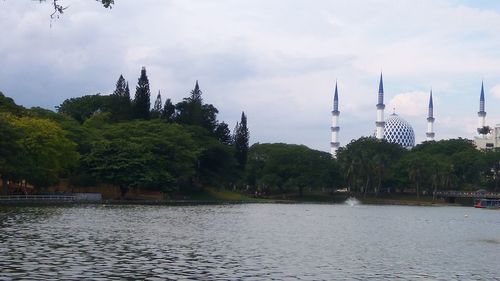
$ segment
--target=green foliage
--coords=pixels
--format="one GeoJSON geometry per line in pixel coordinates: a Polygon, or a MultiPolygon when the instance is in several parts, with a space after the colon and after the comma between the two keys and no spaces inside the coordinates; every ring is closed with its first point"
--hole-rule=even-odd
{"type": "Polygon", "coordinates": [[[94,142],[91,151],[83,160],[85,168],[93,175],[103,182],[119,185],[125,189],[129,187],[140,187],[154,190],[171,191],[177,189],[182,179],[195,175],[195,164],[199,152],[189,132],[180,126],[173,124],[167,124],[158,120],[150,121],[136,121],[109,125],[103,132],[103,140],[94,142]]]}
{"type": "Polygon", "coordinates": [[[141,74],[138,80],[138,84],[136,87],[136,91],[134,100],[133,105],[134,118],[148,120],[150,117],[150,106],[151,108],[150,99],[150,93],[149,80],[147,76],[145,67],[142,67],[141,74]]]}
{"type": "Polygon", "coordinates": [[[30,183],[38,187],[45,187],[57,183],[60,177],[66,174],[77,165],[79,155],[76,150],[76,144],[68,139],[65,131],[60,128],[57,124],[49,120],[26,117],[13,119],[13,124],[22,131],[22,135],[17,142],[21,148],[18,156],[22,161],[22,165],[15,173],[14,177],[18,179],[25,179],[30,183]]]}
{"type": "Polygon", "coordinates": [[[218,110],[214,106],[210,104],[204,104],[201,96],[202,92],[199,87],[197,80],[195,87],[191,92],[190,96],[179,103],[175,107],[177,115],[176,113],[175,121],[180,124],[189,125],[199,126],[204,128],[213,134],[216,129],[218,124],[217,119],[218,110]]]}
{"type": "Polygon", "coordinates": [[[486,151],[483,158],[484,162],[484,168],[482,172],[482,179],[485,186],[494,191],[497,192],[499,191],[500,175],[500,150],[493,150],[491,151],[486,151]]]}
{"type": "Polygon", "coordinates": [[[162,119],[170,123],[174,122],[175,118],[175,109],[176,111],[175,105],[173,105],[170,99],[167,99],[161,112],[161,119],[162,119]]]}
{"type": "Polygon", "coordinates": [[[238,171],[236,171],[237,163],[234,157],[234,152],[233,147],[223,144],[211,135],[212,134],[205,129],[198,126],[188,126],[187,128],[191,133],[196,143],[197,148],[200,152],[197,161],[196,175],[194,185],[216,186],[220,187],[233,185],[239,176],[238,171]]]}
{"type": "Polygon", "coordinates": [[[241,119],[239,123],[237,123],[234,132],[234,137],[233,141],[235,148],[235,152],[236,152],[235,156],[238,162],[241,169],[244,169],[247,161],[247,157],[249,146],[249,131],[247,125],[247,118],[244,112],[242,112],[241,119]]]}
{"type": "Polygon", "coordinates": [[[227,145],[231,145],[232,143],[232,139],[230,130],[227,123],[223,122],[222,122],[218,124],[216,129],[215,131],[215,135],[219,141],[223,144],[227,145]]]}
{"type": "Polygon", "coordinates": [[[117,81],[115,90],[109,98],[109,103],[107,108],[112,115],[112,120],[119,121],[127,120],[131,119],[132,111],[131,113],[132,107],[130,97],[130,92],[128,83],[121,74],[117,81]]]}
{"type": "Polygon", "coordinates": [[[7,194],[7,181],[16,177],[22,165],[20,156],[22,152],[22,148],[20,145],[20,140],[22,137],[22,131],[13,124],[14,118],[10,113],[0,113],[0,175],[3,181],[3,189],[2,193],[7,194]]]}
{"type": "Polygon", "coordinates": [[[346,182],[352,191],[365,193],[372,192],[378,195],[384,183],[389,180],[388,175],[391,174],[394,163],[403,156],[406,152],[402,147],[396,144],[390,143],[384,140],[381,141],[371,137],[363,137],[353,141],[338,151],[337,156],[338,161],[342,168],[346,182]]]}
{"type": "Polygon", "coordinates": [[[352,191],[377,194],[381,190],[393,191],[398,189],[402,192],[407,191],[414,192],[418,197],[424,193],[430,194],[439,190],[476,190],[482,187],[498,188],[497,169],[500,164],[500,157],[492,151],[478,151],[471,140],[461,139],[442,140],[437,142],[425,142],[416,146],[412,150],[406,151],[396,145],[370,138],[361,138],[352,142],[345,147],[340,149],[338,155],[338,160],[341,165],[346,180],[352,191]]]}
{"type": "Polygon", "coordinates": [[[57,111],[61,114],[65,114],[73,118],[79,122],[82,123],[87,119],[97,112],[106,111],[108,106],[108,101],[105,96],[101,96],[99,93],[95,95],[88,95],[80,97],[67,99],[60,105],[56,107],[57,111]]]}
{"type": "Polygon", "coordinates": [[[250,147],[248,157],[248,163],[246,168],[248,183],[258,190],[266,192],[288,192],[297,190],[301,196],[305,188],[315,189],[322,188],[331,188],[340,182],[339,170],[335,162],[328,153],[313,150],[301,145],[292,145],[280,143],[274,144],[255,144],[250,147]]]}
{"type": "Polygon", "coordinates": [[[163,106],[160,92],[159,91],[156,99],[152,110],[151,111],[151,118],[155,119],[156,118],[161,118],[162,109],[162,105],[163,106]]]}
{"type": "Polygon", "coordinates": [[[45,187],[58,181],[60,177],[67,177],[71,184],[83,186],[108,183],[120,186],[123,192],[136,187],[170,192],[185,188],[200,188],[209,186],[234,188],[237,183],[241,183],[242,170],[237,170],[238,164],[235,158],[235,148],[232,144],[231,133],[226,123],[217,121],[218,110],[211,104],[203,104],[202,93],[197,82],[189,96],[175,107],[169,98],[162,107],[160,94],[151,112],[156,120],[149,120],[149,82],[144,67],[139,80],[133,105],[131,104],[128,84],[121,74],[118,80],[114,92],[110,96],[97,94],[67,99],[58,107],[56,112],[40,108],[25,109],[15,104],[12,99],[0,95],[0,110],[15,114],[3,114],[0,123],[2,136],[9,136],[0,140],[0,174],[3,179],[19,180],[24,179],[40,187],[45,187]],[[128,121],[134,117],[143,121],[128,121]],[[25,116],[20,118],[14,115],[25,116]]]}
{"type": "Polygon", "coordinates": [[[39,107],[35,107],[30,109],[26,114],[31,117],[50,120],[58,124],[66,133],[66,137],[72,141],[77,144],[77,151],[81,154],[87,153],[90,149],[89,144],[91,139],[95,138],[95,134],[90,130],[88,126],[86,127],[81,124],[74,119],[66,115],[56,113],[50,110],[44,109],[39,107]]]}
{"type": "Polygon", "coordinates": [[[24,107],[17,105],[12,98],[6,97],[1,91],[0,93],[0,112],[9,113],[10,113],[17,116],[23,115],[25,111],[24,107]]]}

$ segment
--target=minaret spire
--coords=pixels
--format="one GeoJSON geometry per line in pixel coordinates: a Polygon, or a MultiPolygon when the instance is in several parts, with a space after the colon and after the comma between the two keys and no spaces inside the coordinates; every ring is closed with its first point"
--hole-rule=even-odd
{"type": "Polygon", "coordinates": [[[434,124],[433,109],[433,101],[432,90],[431,88],[429,99],[428,113],[427,122],[427,134],[426,132],[427,141],[433,141],[435,136],[433,124],[434,124]]]}
{"type": "Polygon", "coordinates": [[[480,100],[478,116],[478,133],[484,137],[485,136],[489,133],[489,128],[487,128],[486,123],[486,117],[485,104],[484,89],[484,85],[483,80],[481,86],[480,100]]]}
{"type": "Polygon", "coordinates": [[[376,129],[376,133],[375,137],[380,140],[384,138],[384,129],[385,125],[384,118],[384,111],[385,107],[384,100],[383,79],[382,74],[381,72],[379,86],[378,98],[378,102],[376,106],[377,110],[376,129]]]}
{"type": "Polygon", "coordinates": [[[485,105],[484,88],[484,82],[482,81],[480,97],[480,110],[478,111],[482,112],[485,112],[485,105]]]}
{"type": "Polygon", "coordinates": [[[338,94],[337,81],[335,84],[334,98],[333,101],[332,119],[331,134],[331,153],[332,157],[336,158],[336,154],[338,149],[340,145],[338,138],[338,134],[340,129],[338,122],[340,112],[338,109],[338,94]]]}
{"type": "Polygon", "coordinates": [[[381,72],[379,84],[378,99],[378,104],[383,104],[384,102],[383,103],[384,98],[383,81],[382,73],[381,72]]]}

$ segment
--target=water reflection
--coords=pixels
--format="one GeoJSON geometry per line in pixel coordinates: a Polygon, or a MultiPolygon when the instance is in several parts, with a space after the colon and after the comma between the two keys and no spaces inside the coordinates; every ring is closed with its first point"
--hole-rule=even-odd
{"type": "Polygon", "coordinates": [[[52,279],[79,280],[85,279],[102,280],[144,279],[151,280],[261,280],[404,279],[410,280],[421,279],[466,280],[499,278],[500,272],[496,263],[500,255],[500,244],[491,242],[500,240],[500,213],[461,208],[363,206],[362,208],[351,208],[345,205],[251,205],[170,207],[164,206],[107,206],[18,208],[0,209],[0,269],[0,280],[21,279],[46,280],[52,279]],[[464,218],[465,211],[471,216],[464,218]]]}

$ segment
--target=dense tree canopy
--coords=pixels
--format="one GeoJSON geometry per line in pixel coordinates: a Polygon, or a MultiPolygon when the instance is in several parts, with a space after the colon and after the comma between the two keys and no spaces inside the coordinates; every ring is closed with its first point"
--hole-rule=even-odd
{"type": "Polygon", "coordinates": [[[61,174],[76,166],[79,156],[76,150],[76,144],[67,139],[65,131],[60,128],[56,123],[45,119],[37,119],[25,117],[15,120],[14,124],[20,128],[24,133],[20,141],[24,155],[21,158],[29,160],[22,163],[26,167],[23,172],[23,178],[27,180],[36,186],[45,187],[58,182],[61,174]]]}
{"type": "Polygon", "coordinates": [[[336,185],[341,182],[341,177],[336,166],[336,162],[331,157],[329,153],[313,150],[301,145],[293,145],[279,143],[275,144],[255,144],[250,147],[248,156],[247,173],[248,182],[256,189],[269,193],[278,191],[286,193],[296,190],[302,195],[305,188],[315,189],[322,188],[329,188],[336,185]]]}
{"type": "Polygon", "coordinates": [[[93,142],[91,152],[84,156],[83,162],[86,170],[101,181],[113,184],[119,185],[124,192],[130,187],[141,187],[154,190],[171,191],[178,187],[179,181],[195,174],[195,165],[199,151],[195,145],[190,133],[179,125],[169,124],[157,120],[155,121],[138,121],[109,125],[102,132],[102,139],[93,142]]]}
{"type": "Polygon", "coordinates": [[[360,192],[364,194],[371,192],[378,194],[384,184],[388,179],[387,177],[390,172],[391,166],[406,152],[401,146],[385,141],[380,141],[374,138],[363,137],[353,141],[338,151],[338,161],[341,166],[347,183],[351,190],[356,192],[360,192]]]}
{"type": "Polygon", "coordinates": [[[144,67],[139,78],[134,100],[131,101],[127,80],[120,74],[114,91],[108,95],[97,94],[71,98],[62,102],[56,112],[36,107],[27,110],[0,92],[0,176],[3,182],[26,182],[42,189],[66,177],[71,184],[82,186],[105,183],[121,187],[124,194],[132,187],[173,193],[202,188],[208,186],[263,192],[267,194],[296,192],[301,195],[306,191],[331,190],[346,186],[351,192],[365,195],[397,192],[412,193],[419,196],[441,190],[476,190],[480,188],[499,191],[500,173],[500,151],[491,150],[483,151],[476,149],[472,141],[461,138],[421,143],[409,151],[395,144],[363,136],[339,149],[336,160],[328,154],[299,145],[279,144],[254,144],[249,148],[249,133],[247,115],[243,112],[232,133],[227,122],[218,120],[218,110],[213,104],[205,104],[198,80],[188,96],[175,105],[168,96],[162,104],[162,96],[158,93],[152,109],[150,109],[150,84],[144,67]]]}

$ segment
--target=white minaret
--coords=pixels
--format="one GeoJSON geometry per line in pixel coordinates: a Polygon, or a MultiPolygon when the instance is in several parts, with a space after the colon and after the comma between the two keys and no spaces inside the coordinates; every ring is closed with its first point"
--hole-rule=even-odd
{"type": "Polygon", "coordinates": [[[433,116],[433,106],[432,89],[430,92],[429,105],[428,109],[427,126],[426,140],[429,141],[434,141],[434,137],[435,135],[434,130],[434,126],[433,125],[435,120],[433,116]]]}
{"type": "Polygon", "coordinates": [[[338,138],[338,134],[340,129],[338,121],[340,112],[338,109],[338,97],[337,82],[335,85],[334,99],[333,104],[332,116],[331,137],[331,153],[332,157],[336,158],[336,154],[338,149],[340,145],[338,138]]]}
{"type": "Polygon", "coordinates": [[[385,125],[384,116],[384,112],[385,106],[384,101],[383,84],[382,73],[381,73],[379,85],[378,102],[376,106],[377,110],[376,129],[376,133],[375,137],[380,140],[384,138],[384,129],[385,125]]]}
{"type": "Polygon", "coordinates": [[[484,90],[484,86],[483,81],[481,87],[480,101],[480,105],[478,115],[478,134],[484,137],[490,132],[486,126],[486,120],[485,103],[484,90]]]}

